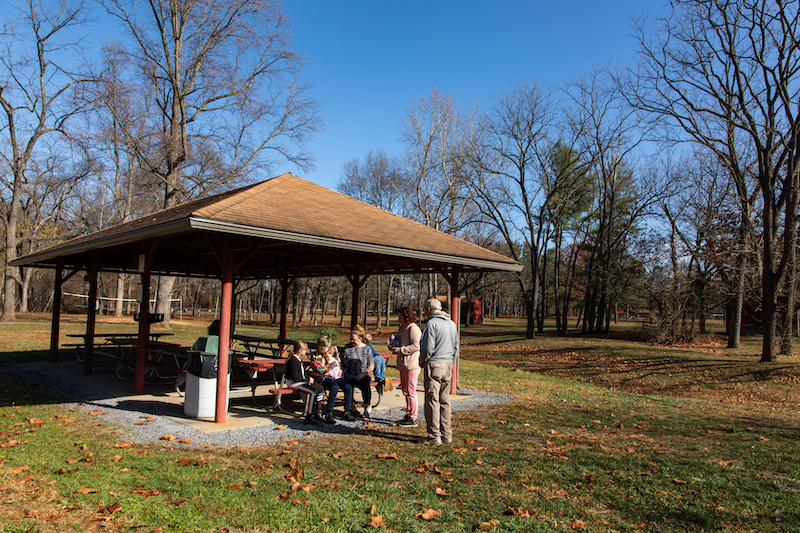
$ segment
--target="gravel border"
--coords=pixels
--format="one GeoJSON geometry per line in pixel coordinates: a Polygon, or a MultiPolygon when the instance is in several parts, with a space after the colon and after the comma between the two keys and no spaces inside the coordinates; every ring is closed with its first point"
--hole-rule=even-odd
{"type": "MultiPolygon", "coordinates": [[[[189,449],[207,446],[224,448],[240,446],[255,447],[319,436],[359,432],[364,430],[362,421],[348,422],[338,419],[336,425],[311,426],[296,418],[279,421],[286,428],[276,431],[276,423],[219,431],[205,432],[163,416],[119,407],[117,398],[108,398],[106,393],[52,371],[40,364],[25,364],[0,366],[0,372],[12,373],[29,383],[38,385],[58,399],[63,400],[63,408],[95,413],[103,422],[115,425],[122,433],[122,438],[141,444],[160,442],[178,443],[178,439],[190,439],[190,444],[174,444],[189,449]],[[168,434],[176,437],[175,441],[166,441],[159,438],[168,434]],[[136,425],[144,417],[148,417],[146,424],[136,425]]],[[[465,411],[481,406],[497,405],[511,401],[513,396],[472,389],[459,388],[458,393],[460,397],[452,399],[452,412],[465,411]]],[[[398,422],[404,417],[404,410],[398,407],[374,409],[369,425],[386,425],[398,422]]],[[[424,414],[420,405],[420,427],[424,427],[424,414]]]]}

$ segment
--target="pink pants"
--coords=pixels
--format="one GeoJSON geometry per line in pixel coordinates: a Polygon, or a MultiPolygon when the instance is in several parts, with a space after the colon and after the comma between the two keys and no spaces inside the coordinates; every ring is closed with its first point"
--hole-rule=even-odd
{"type": "Polygon", "coordinates": [[[399,372],[400,376],[401,390],[406,399],[406,409],[408,417],[412,420],[416,420],[418,416],[418,403],[416,390],[417,384],[421,369],[417,367],[417,369],[399,372]]]}

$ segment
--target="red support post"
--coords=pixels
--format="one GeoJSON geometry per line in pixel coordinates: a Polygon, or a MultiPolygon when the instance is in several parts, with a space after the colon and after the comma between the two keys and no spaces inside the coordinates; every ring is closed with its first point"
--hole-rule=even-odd
{"type": "Polygon", "coordinates": [[[231,337],[231,318],[233,298],[233,279],[234,275],[233,262],[233,245],[231,237],[226,235],[223,248],[222,269],[222,292],[221,301],[217,381],[215,413],[215,423],[225,423],[226,419],[228,400],[228,383],[229,349],[231,337]]]}
{"type": "MultiPolygon", "coordinates": [[[[451,319],[455,322],[456,328],[459,333],[459,343],[460,341],[460,322],[459,318],[460,310],[459,285],[459,279],[460,269],[454,266],[449,277],[451,293],[451,319]]],[[[453,365],[451,384],[451,394],[454,395],[457,393],[459,370],[459,358],[456,358],[453,365]]]]}

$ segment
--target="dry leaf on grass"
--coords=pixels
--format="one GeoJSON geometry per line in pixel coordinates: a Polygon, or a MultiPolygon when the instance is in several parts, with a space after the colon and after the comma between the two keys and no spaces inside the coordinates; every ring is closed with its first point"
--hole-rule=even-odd
{"type": "Polygon", "coordinates": [[[492,529],[494,527],[500,524],[500,521],[496,519],[492,519],[487,522],[483,522],[476,528],[480,531],[488,531],[492,529]]]}
{"type": "Polygon", "coordinates": [[[180,443],[187,444],[194,442],[192,440],[192,439],[185,438],[181,438],[178,442],[180,443]]]}
{"type": "Polygon", "coordinates": [[[152,489],[150,490],[134,490],[133,493],[144,497],[149,497],[156,496],[162,493],[162,490],[158,489],[152,489]]]}
{"type": "Polygon", "coordinates": [[[398,459],[397,454],[395,453],[381,453],[377,454],[378,459],[379,458],[386,459],[398,459]]]}
{"type": "Polygon", "coordinates": [[[382,527],[386,527],[386,525],[383,520],[382,515],[379,515],[375,516],[371,516],[368,525],[371,527],[375,528],[382,527]]]}
{"type": "Polygon", "coordinates": [[[77,489],[76,493],[85,494],[95,493],[99,492],[99,489],[94,489],[82,487],[82,488],[77,489]]]}
{"type": "Polygon", "coordinates": [[[427,521],[433,520],[437,516],[442,514],[441,510],[427,509],[421,513],[415,515],[416,518],[420,518],[427,521]]]}
{"type": "Polygon", "coordinates": [[[10,474],[18,474],[24,471],[26,471],[30,469],[29,465],[24,465],[12,469],[10,474]]]}
{"type": "Polygon", "coordinates": [[[116,443],[114,446],[115,448],[122,449],[132,448],[134,443],[130,442],[122,442],[120,443],[116,443]]]}
{"type": "Polygon", "coordinates": [[[229,489],[241,489],[243,488],[242,485],[238,484],[230,484],[226,487],[229,489]]]}
{"type": "Polygon", "coordinates": [[[571,526],[570,526],[572,530],[579,530],[586,529],[586,523],[581,520],[576,520],[572,522],[571,526]]]}
{"type": "Polygon", "coordinates": [[[515,516],[516,517],[529,518],[533,515],[530,512],[525,510],[521,507],[516,508],[508,507],[504,514],[509,515],[515,516]]]}
{"type": "Polygon", "coordinates": [[[437,495],[442,496],[449,496],[449,495],[446,490],[439,487],[435,487],[437,488],[435,490],[437,495]]]}
{"type": "Polygon", "coordinates": [[[163,440],[171,441],[176,439],[178,438],[170,434],[167,434],[162,436],[158,439],[163,440]]]}

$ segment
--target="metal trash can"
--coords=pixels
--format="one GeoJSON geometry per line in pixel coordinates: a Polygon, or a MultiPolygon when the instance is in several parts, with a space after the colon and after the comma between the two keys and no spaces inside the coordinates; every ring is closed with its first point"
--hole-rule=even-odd
{"type": "MultiPolygon", "coordinates": [[[[200,418],[215,417],[216,406],[218,353],[219,337],[215,336],[199,337],[188,352],[188,363],[186,379],[184,402],[184,414],[191,417],[200,418]]],[[[226,396],[225,400],[226,410],[229,402],[228,391],[230,384],[230,359],[229,362],[227,376],[226,396]]]]}

